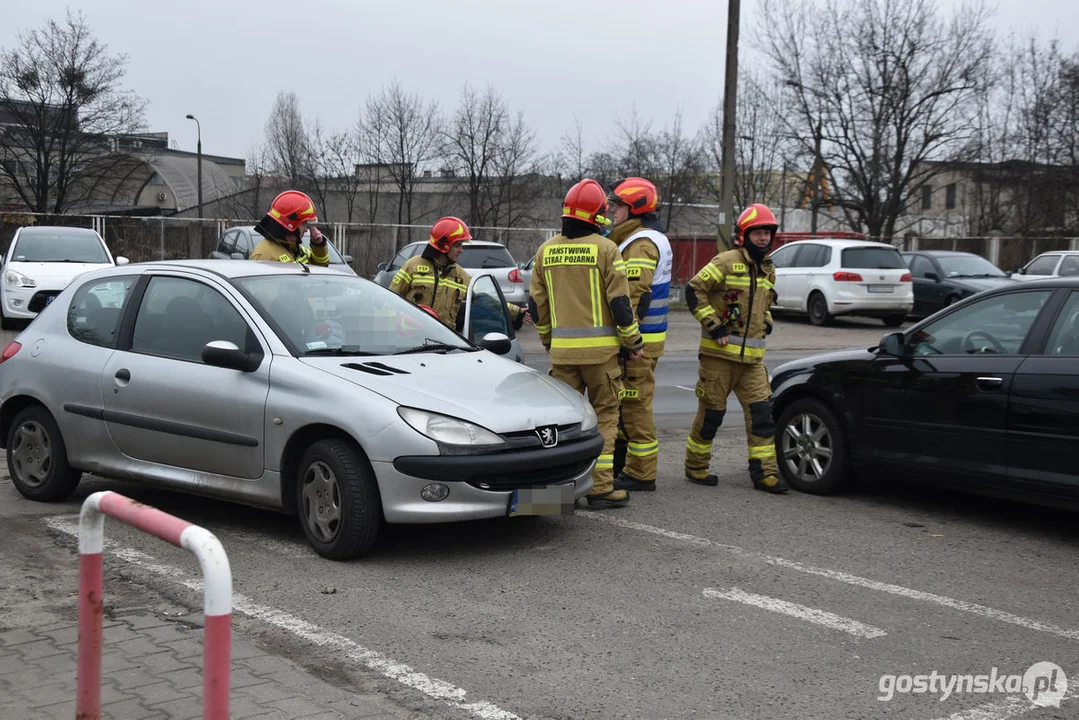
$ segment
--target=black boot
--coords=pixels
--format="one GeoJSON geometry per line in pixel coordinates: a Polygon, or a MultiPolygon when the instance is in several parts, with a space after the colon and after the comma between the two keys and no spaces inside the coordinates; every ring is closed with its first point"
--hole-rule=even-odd
{"type": "Polygon", "coordinates": [[[614,478],[614,488],[617,489],[631,491],[655,491],[656,487],[656,480],[639,480],[621,472],[614,478]]]}

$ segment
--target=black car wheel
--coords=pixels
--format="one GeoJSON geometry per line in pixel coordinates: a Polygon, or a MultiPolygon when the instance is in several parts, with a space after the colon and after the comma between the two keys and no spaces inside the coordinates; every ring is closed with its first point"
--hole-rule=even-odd
{"type": "Polygon", "coordinates": [[[826,298],[820,292],[815,292],[808,298],[808,310],[809,318],[812,324],[818,326],[822,326],[830,324],[834,318],[828,310],[826,298]]]}
{"type": "Polygon", "coordinates": [[[50,413],[39,404],[22,409],[16,416],[10,427],[7,440],[7,460],[11,479],[17,490],[26,498],[38,501],[49,502],[63,500],[75,490],[81,478],[81,472],[71,467],[68,462],[65,444],[59,429],[50,413]]]}
{"type": "Polygon", "coordinates": [[[329,559],[348,560],[368,553],[376,541],[383,520],[380,496],[371,469],[359,450],[353,443],[334,438],[319,441],[310,446],[301,458],[297,486],[297,510],[304,533],[317,553],[329,559]]]}
{"type": "Polygon", "coordinates": [[[803,398],[795,401],[784,409],[780,417],[777,438],[777,452],[780,470],[788,484],[800,491],[816,494],[828,494],[841,490],[847,479],[846,444],[842,428],[833,412],[821,402],[810,398],[803,398]]]}

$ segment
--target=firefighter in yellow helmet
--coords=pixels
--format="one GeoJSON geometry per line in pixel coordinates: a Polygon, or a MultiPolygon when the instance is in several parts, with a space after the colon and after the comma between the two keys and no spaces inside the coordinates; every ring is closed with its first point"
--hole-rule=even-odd
{"type": "Polygon", "coordinates": [[[608,237],[617,245],[624,261],[629,282],[631,305],[635,310],[645,344],[644,357],[625,363],[621,404],[621,419],[615,455],[615,488],[633,491],[650,491],[656,488],[659,449],[653,412],[656,364],[663,353],[667,327],[668,301],[673,262],[671,248],[657,217],[658,194],[654,183],[640,177],[629,177],[614,183],[608,196],[614,226],[608,237]],[[624,457],[624,467],[619,461],[624,457]]]}
{"type": "MultiPolygon", "coordinates": [[[[463,250],[463,243],[473,238],[468,227],[460,218],[449,216],[440,219],[433,225],[427,246],[420,255],[410,259],[397,271],[389,288],[399,295],[427,309],[449,328],[459,330],[463,327],[463,318],[460,311],[465,300],[471,277],[457,262],[463,250]]],[[[531,320],[526,309],[513,304],[507,303],[515,329],[519,329],[524,322],[531,320]]]]}
{"type": "Polygon", "coordinates": [[[325,238],[315,225],[318,220],[313,202],[309,196],[299,191],[290,190],[281,193],[273,201],[267,214],[255,226],[255,230],[265,239],[249,253],[249,260],[295,262],[325,266],[329,266],[329,255],[325,238]],[[306,231],[310,233],[310,249],[303,247],[301,240],[306,231]]]}
{"type": "Polygon", "coordinates": [[[550,357],[550,375],[586,395],[596,414],[604,445],[593,471],[593,487],[587,498],[588,506],[595,508],[621,507],[629,502],[629,494],[613,485],[613,456],[619,409],[619,394],[622,389],[619,353],[623,349],[631,360],[638,360],[642,355],[644,345],[630,301],[625,265],[615,245],[599,234],[600,228],[608,225],[606,193],[597,181],[585,179],[571,187],[562,206],[562,232],[541,245],[535,257],[530,289],[531,311],[542,342],[550,357]]]}
{"type": "Polygon", "coordinates": [[[744,210],[737,220],[739,242],[735,248],[719,253],[692,278],[685,290],[686,303],[703,328],[699,354],[699,380],[696,386],[699,405],[687,442],[685,469],[687,479],[698,484],[715,486],[719,479],[709,472],[712,442],[724,416],[728,396],[733,391],[741,404],[745,415],[750,477],[755,488],[774,493],[785,492],[787,487],[778,474],[774,439],[775,425],[772,415],[771,389],[763,361],[766,349],[766,336],[772,332],[773,323],[770,311],[774,296],[775,267],[768,255],[779,227],[773,213],[763,204],[753,204],[744,210]]]}

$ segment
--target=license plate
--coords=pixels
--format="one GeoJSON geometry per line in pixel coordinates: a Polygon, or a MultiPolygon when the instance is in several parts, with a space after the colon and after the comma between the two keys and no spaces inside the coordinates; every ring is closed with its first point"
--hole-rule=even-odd
{"type": "Polygon", "coordinates": [[[508,516],[565,515],[570,515],[574,513],[575,500],[574,495],[575,486],[570,484],[530,488],[514,489],[510,502],[508,516]]]}
{"type": "Polygon", "coordinates": [[[47,296],[45,301],[45,305],[48,306],[55,298],[55,296],[47,296]]]}
{"type": "Polygon", "coordinates": [[[894,293],[894,287],[890,285],[874,285],[870,284],[872,285],[867,285],[867,291],[871,293],[894,293]]]}

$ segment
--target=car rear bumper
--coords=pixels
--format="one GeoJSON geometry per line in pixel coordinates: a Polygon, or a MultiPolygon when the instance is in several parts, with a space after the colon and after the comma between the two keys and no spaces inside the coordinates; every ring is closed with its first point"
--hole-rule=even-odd
{"type": "Polygon", "coordinates": [[[913,292],[903,293],[882,294],[878,297],[868,297],[846,293],[838,293],[829,303],[829,311],[834,315],[854,314],[873,317],[908,313],[913,310],[914,303],[913,292]]]}

